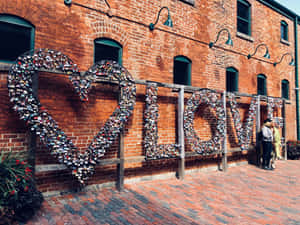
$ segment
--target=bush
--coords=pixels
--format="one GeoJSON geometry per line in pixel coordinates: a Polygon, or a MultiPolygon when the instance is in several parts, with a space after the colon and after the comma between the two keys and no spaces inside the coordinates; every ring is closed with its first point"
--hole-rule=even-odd
{"type": "Polygon", "coordinates": [[[43,199],[42,194],[37,190],[33,179],[32,178],[31,173],[32,171],[28,165],[23,161],[14,157],[10,154],[5,155],[1,153],[0,158],[0,224],[7,224],[6,220],[7,221],[15,221],[24,222],[28,221],[41,206],[43,199]]]}
{"type": "Polygon", "coordinates": [[[300,141],[288,141],[287,144],[287,155],[288,159],[298,159],[300,156],[300,141]]]}

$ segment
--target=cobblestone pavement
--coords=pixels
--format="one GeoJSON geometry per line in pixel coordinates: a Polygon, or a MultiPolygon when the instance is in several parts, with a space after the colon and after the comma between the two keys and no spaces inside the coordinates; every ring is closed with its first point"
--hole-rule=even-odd
{"type": "Polygon", "coordinates": [[[186,175],[184,180],[171,179],[142,182],[125,186],[125,191],[120,193],[113,189],[106,189],[56,197],[47,198],[43,205],[43,207],[29,224],[39,224],[46,225],[50,224],[65,225],[124,224],[208,224],[292,224],[300,224],[300,161],[278,161],[276,170],[272,171],[263,170],[251,165],[247,165],[229,168],[227,172],[202,172],[186,175]]]}

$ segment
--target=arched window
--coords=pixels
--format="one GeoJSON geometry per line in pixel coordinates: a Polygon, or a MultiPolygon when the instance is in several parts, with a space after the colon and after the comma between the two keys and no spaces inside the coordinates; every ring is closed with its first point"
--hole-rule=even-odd
{"type": "Polygon", "coordinates": [[[287,80],[282,80],[281,85],[282,98],[289,99],[289,81],[287,80]]]}
{"type": "Polygon", "coordinates": [[[251,5],[245,0],[238,0],[237,3],[237,31],[245,34],[251,36],[251,5]]]}
{"type": "Polygon", "coordinates": [[[284,41],[288,41],[288,25],[285,21],[281,21],[281,29],[280,27],[281,35],[281,39],[286,40],[284,41]]]}
{"type": "Polygon", "coordinates": [[[121,66],[122,64],[122,46],[117,42],[111,39],[105,38],[99,38],[94,40],[94,62],[97,62],[103,60],[112,60],[118,62],[121,66]]]}
{"type": "Polygon", "coordinates": [[[261,74],[260,73],[257,77],[257,94],[260,95],[267,95],[267,79],[265,75],[261,74]]]}
{"type": "Polygon", "coordinates": [[[226,70],[226,91],[229,92],[238,92],[238,70],[236,70],[236,69],[232,67],[228,67],[226,70]]]}
{"type": "Polygon", "coordinates": [[[191,60],[184,56],[176,56],[174,59],[173,76],[173,80],[175,84],[191,85],[191,60]]]}
{"type": "Polygon", "coordinates": [[[34,48],[34,39],[35,29],[33,25],[27,21],[19,17],[11,15],[5,14],[0,14],[0,62],[12,63],[16,60],[18,56],[34,48]]]}

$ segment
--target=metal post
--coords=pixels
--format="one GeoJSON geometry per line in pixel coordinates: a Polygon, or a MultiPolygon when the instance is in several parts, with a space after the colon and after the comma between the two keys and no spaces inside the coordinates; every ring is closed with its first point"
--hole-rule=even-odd
{"type": "MultiPolygon", "coordinates": [[[[227,170],[228,165],[227,162],[228,164],[227,157],[227,123],[225,122],[224,138],[223,145],[222,162],[222,168],[223,172],[226,172],[227,170]]],[[[225,115],[225,120],[227,121],[226,103],[226,91],[224,91],[223,94],[222,98],[223,102],[224,111],[225,115]]]]}
{"type": "Polygon", "coordinates": [[[184,179],[185,163],[185,154],[184,135],[184,123],[183,125],[184,117],[183,119],[184,113],[184,89],[185,88],[181,87],[179,92],[178,101],[178,141],[180,148],[180,155],[178,167],[178,178],[180,179],[184,179]]]}
{"type": "Polygon", "coordinates": [[[296,120],[297,136],[297,140],[300,140],[300,119],[299,100],[299,88],[298,67],[299,69],[298,60],[298,16],[296,16],[294,20],[294,25],[295,49],[294,51],[295,55],[295,86],[296,110],[296,120]]]}
{"type": "MultiPolygon", "coordinates": [[[[117,184],[116,184],[118,192],[119,191],[123,191],[124,189],[124,130],[120,132],[119,137],[119,143],[118,156],[119,162],[117,166],[117,184]]],[[[120,94],[119,92],[119,102],[120,100],[121,92],[120,94]]],[[[123,129],[125,129],[125,124],[124,127],[123,129]]]]}
{"type": "Polygon", "coordinates": [[[258,135],[260,131],[261,127],[260,128],[261,124],[261,117],[260,113],[261,115],[260,102],[260,96],[259,94],[257,104],[256,121],[256,162],[257,166],[260,166],[261,162],[260,163],[261,153],[261,144],[258,135]]]}
{"type": "Polygon", "coordinates": [[[287,160],[287,152],[286,137],[286,102],[284,98],[283,102],[282,113],[283,122],[282,137],[284,138],[284,142],[283,146],[284,150],[284,160],[287,160]]]}
{"type": "MultiPolygon", "coordinates": [[[[30,131],[29,136],[29,148],[27,157],[28,163],[32,168],[32,177],[35,178],[35,166],[36,156],[37,140],[37,136],[35,132],[36,131],[30,131]]],[[[38,98],[38,72],[37,72],[33,74],[32,79],[32,84],[33,96],[36,98],[38,98]]]]}

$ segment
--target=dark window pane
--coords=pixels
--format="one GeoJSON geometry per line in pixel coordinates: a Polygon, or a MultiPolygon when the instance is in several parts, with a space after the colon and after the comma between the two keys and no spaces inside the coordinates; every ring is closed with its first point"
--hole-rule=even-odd
{"type": "Polygon", "coordinates": [[[246,19],[244,20],[249,20],[250,18],[249,11],[250,13],[249,6],[246,5],[240,2],[238,2],[237,7],[238,11],[237,9],[237,16],[246,19]]]}
{"type": "Polygon", "coordinates": [[[289,99],[289,83],[285,81],[283,81],[282,84],[282,97],[286,99],[289,99]]]}
{"type": "Polygon", "coordinates": [[[283,24],[281,24],[281,38],[285,40],[288,40],[288,29],[287,25],[283,24]]]}
{"type": "Polygon", "coordinates": [[[95,46],[95,62],[97,62],[103,60],[112,60],[118,62],[119,62],[119,53],[120,49],[115,47],[110,46],[96,43],[95,46]]]}
{"type": "Polygon", "coordinates": [[[237,80],[237,76],[235,72],[233,72],[227,71],[226,74],[226,91],[230,92],[234,92],[237,91],[237,87],[236,86],[237,82],[236,78],[237,80]]]}
{"type": "Polygon", "coordinates": [[[237,28],[238,32],[244,33],[245,34],[250,35],[249,24],[249,23],[240,19],[237,19],[237,28]]]}
{"type": "Polygon", "coordinates": [[[30,28],[17,25],[3,22],[0,22],[0,60],[9,61],[14,61],[20,55],[30,50],[31,44],[31,35],[32,29],[30,28]]]}
{"type": "Polygon", "coordinates": [[[189,85],[189,68],[190,64],[188,63],[183,62],[175,60],[174,61],[174,83],[177,84],[189,85]]]}
{"type": "Polygon", "coordinates": [[[266,80],[264,78],[258,77],[257,80],[257,94],[262,95],[266,95],[266,80]]]}

